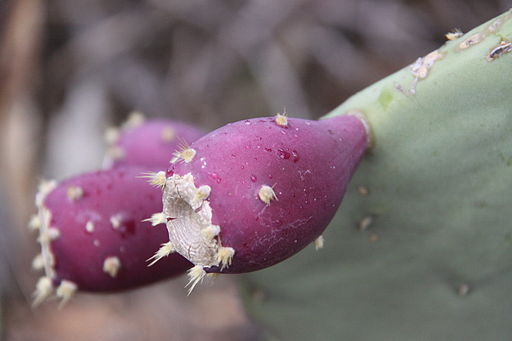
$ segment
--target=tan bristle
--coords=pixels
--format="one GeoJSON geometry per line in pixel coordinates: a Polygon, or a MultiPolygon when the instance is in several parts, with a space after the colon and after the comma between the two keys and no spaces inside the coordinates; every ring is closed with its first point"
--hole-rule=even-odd
{"type": "Polygon", "coordinates": [[[168,142],[172,141],[175,137],[175,130],[170,127],[166,127],[162,129],[161,134],[161,139],[166,142],[168,142]]]}
{"type": "Polygon", "coordinates": [[[53,291],[53,286],[51,278],[45,276],[45,277],[40,277],[36,285],[36,288],[33,294],[33,300],[32,305],[33,307],[37,307],[39,305],[51,295],[53,291]]]}
{"type": "Polygon", "coordinates": [[[272,200],[277,200],[277,197],[272,187],[267,185],[262,185],[258,193],[258,196],[261,201],[268,205],[269,205],[272,200]]]}
{"type": "Polygon", "coordinates": [[[189,278],[189,282],[187,283],[186,287],[189,287],[188,294],[189,296],[197,284],[203,280],[207,273],[206,273],[201,265],[197,265],[188,270],[187,274],[189,278]]]}
{"type": "Polygon", "coordinates": [[[286,115],[287,114],[282,114],[278,113],[277,115],[276,113],[275,120],[276,124],[277,124],[284,127],[288,125],[288,119],[286,115]]]}
{"type": "Polygon", "coordinates": [[[151,226],[157,226],[157,225],[166,223],[166,219],[163,213],[161,211],[160,213],[156,213],[154,214],[149,218],[143,220],[143,222],[149,222],[153,225],[151,226]]]}
{"type": "Polygon", "coordinates": [[[314,243],[315,247],[315,251],[316,249],[317,251],[323,248],[324,246],[325,240],[323,236],[321,234],[317,239],[315,239],[314,243]]]}
{"type": "Polygon", "coordinates": [[[133,111],[129,116],[127,120],[123,123],[122,128],[125,129],[130,129],[141,125],[145,120],[145,115],[138,111],[133,111]]]}
{"type": "Polygon", "coordinates": [[[218,249],[217,256],[217,260],[220,265],[221,265],[221,270],[231,265],[232,259],[235,253],[234,249],[230,247],[221,247],[218,249]]]}
{"type": "Polygon", "coordinates": [[[120,132],[118,128],[110,127],[105,131],[105,140],[107,144],[111,145],[115,144],[118,140],[120,135],[120,132]]]}
{"type": "Polygon", "coordinates": [[[92,233],[93,232],[95,227],[93,222],[92,221],[88,221],[85,226],[85,230],[90,233],[92,233]]]}
{"type": "Polygon", "coordinates": [[[67,196],[70,201],[74,201],[78,200],[83,197],[84,192],[82,188],[78,186],[69,186],[67,189],[67,196]]]}
{"type": "Polygon", "coordinates": [[[59,304],[59,308],[62,308],[73,296],[77,290],[77,286],[74,282],[66,280],[62,280],[56,291],[56,296],[62,300],[59,304]]]}
{"type": "Polygon", "coordinates": [[[117,230],[121,226],[123,218],[122,214],[116,214],[110,217],[110,222],[113,228],[117,230]]]}
{"type": "Polygon", "coordinates": [[[186,163],[190,163],[194,158],[196,154],[196,150],[192,148],[188,147],[175,152],[173,155],[174,155],[173,160],[172,158],[171,163],[174,163],[178,161],[178,160],[182,160],[186,163]]]}
{"type": "Polygon", "coordinates": [[[30,230],[34,231],[39,229],[41,226],[41,221],[39,216],[37,215],[33,215],[30,220],[28,225],[30,230]]]}
{"type": "Polygon", "coordinates": [[[151,263],[147,266],[151,266],[153,265],[161,259],[168,256],[170,254],[174,252],[174,249],[169,241],[168,243],[163,243],[157,252],[151,257],[146,261],[151,261],[151,263]]]}
{"type": "Polygon", "coordinates": [[[33,259],[32,264],[32,269],[37,270],[35,271],[40,271],[44,269],[44,259],[42,255],[43,254],[39,254],[33,259]]]}
{"type": "Polygon", "coordinates": [[[112,257],[107,257],[104,261],[103,267],[103,271],[108,274],[112,277],[115,278],[117,275],[121,267],[121,263],[119,258],[115,256],[110,256],[112,257]]]}

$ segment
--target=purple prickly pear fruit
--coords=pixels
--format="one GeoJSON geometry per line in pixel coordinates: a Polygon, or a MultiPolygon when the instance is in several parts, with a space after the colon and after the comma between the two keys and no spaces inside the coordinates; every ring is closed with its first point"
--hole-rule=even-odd
{"type": "Polygon", "coordinates": [[[169,163],[171,154],[182,145],[192,142],[205,134],[205,132],[191,125],[167,119],[145,119],[140,113],[133,113],[121,128],[111,128],[106,131],[106,139],[109,146],[105,160],[105,168],[129,165],[143,166],[147,169],[156,170],[166,169],[169,163]]]}
{"type": "Polygon", "coordinates": [[[368,144],[367,126],[361,118],[350,115],[336,117],[318,121],[289,118],[279,114],[275,117],[251,119],[230,124],[212,132],[177,152],[167,173],[160,172],[153,180],[163,186],[163,213],[167,221],[170,244],[178,252],[195,265],[189,272],[191,289],[209,272],[240,273],[253,271],[273,265],[291,256],[313,241],[318,249],[324,244],[321,234],[332,218],[341,202],[348,183],[368,144]]]}
{"type": "MultiPolygon", "coordinates": [[[[152,227],[147,218],[153,214],[162,211],[161,192],[141,177],[142,169],[133,167],[117,167],[119,168],[88,173],[68,179],[59,183],[46,183],[42,185],[36,199],[38,214],[31,222],[31,226],[39,230],[38,241],[41,245],[42,253],[34,259],[33,267],[45,269],[45,276],[40,279],[36,288],[34,305],[39,304],[56,289],[56,294],[63,302],[67,301],[76,290],[99,292],[124,290],[182,274],[193,265],[178,254],[169,254],[173,251],[168,243],[164,244],[157,254],[153,255],[155,249],[167,240],[165,230],[152,227]],[[148,261],[162,259],[158,264],[148,267],[148,261]]],[[[166,221],[158,220],[158,214],[152,217],[153,224],[166,221]]]]}

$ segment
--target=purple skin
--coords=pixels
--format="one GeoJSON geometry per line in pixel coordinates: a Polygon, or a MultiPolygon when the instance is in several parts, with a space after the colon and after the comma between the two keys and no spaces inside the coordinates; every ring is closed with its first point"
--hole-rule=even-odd
{"type": "MultiPolygon", "coordinates": [[[[167,171],[164,192],[164,214],[168,221],[167,225],[171,245],[186,258],[196,265],[190,272],[192,287],[203,278],[205,272],[242,273],[266,268],[284,260],[301,250],[320,236],[338,209],[349,181],[368,145],[367,127],[359,117],[346,115],[318,121],[278,117],[257,118],[233,123],[216,130],[193,143],[188,150],[181,150],[176,161],[167,171]],[[185,213],[182,217],[175,208],[185,201],[180,197],[184,192],[171,195],[172,188],[177,188],[173,179],[188,174],[192,175],[195,188],[205,185],[203,207],[207,202],[211,208],[211,223],[221,229],[213,238],[219,249],[226,249],[225,255],[212,262],[199,255],[201,247],[197,240],[183,240],[182,233],[192,226],[185,213]],[[273,188],[274,199],[268,188],[273,188]],[[261,189],[266,186],[267,191],[262,193],[261,189]]],[[[193,208],[197,213],[201,209],[193,208]]],[[[197,229],[205,229],[203,225],[197,229]]]]}
{"type": "Polygon", "coordinates": [[[205,134],[205,132],[191,125],[167,119],[154,119],[142,120],[141,121],[124,127],[119,130],[112,130],[114,136],[109,137],[110,146],[107,158],[107,163],[114,167],[129,165],[134,165],[141,166],[148,170],[162,170],[168,167],[172,153],[179,148],[181,144],[191,143],[205,134]]]}
{"type": "MultiPolygon", "coordinates": [[[[143,170],[133,167],[121,167],[114,169],[94,172],[67,179],[41,195],[39,201],[40,240],[46,276],[54,287],[58,287],[63,281],[70,283],[73,290],[101,292],[124,290],[155,282],[161,279],[173,277],[182,274],[191,267],[190,263],[178,254],[171,254],[167,257],[163,257],[156,265],[148,267],[147,260],[153,256],[154,252],[167,237],[164,229],[151,227],[151,223],[143,220],[162,209],[161,194],[159,190],[147,183],[146,179],[140,178],[143,170]]],[[[40,303],[48,294],[49,289],[39,288],[36,292],[36,304],[40,303]]],[[[70,298],[61,292],[61,297],[65,300],[70,298]]]]}

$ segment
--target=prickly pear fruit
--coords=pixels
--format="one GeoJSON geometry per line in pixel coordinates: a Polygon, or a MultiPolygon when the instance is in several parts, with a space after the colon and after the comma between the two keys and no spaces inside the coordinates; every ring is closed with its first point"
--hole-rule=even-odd
{"type": "Polygon", "coordinates": [[[105,160],[105,168],[130,165],[142,166],[149,170],[162,170],[168,167],[170,159],[170,155],[183,144],[191,143],[205,134],[205,132],[193,126],[188,124],[167,119],[146,119],[140,114],[134,113],[121,128],[110,128],[106,134],[106,139],[109,146],[105,160]]]}
{"type": "Polygon", "coordinates": [[[114,291],[131,288],[181,274],[191,267],[190,263],[177,254],[168,255],[173,250],[168,247],[163,249],[154,259],[163,258],[159,264],[149,267],[146,261],[151,257],[155,249],[167,239],[165,230],[154,228],[144,219],[162,210],[161,193],[141,177],[141,169],[132,167],[120,167],[115,169],[99,171],[74,177],[58,183],[47,183],[42,186],[36,200],[38,212],[31,225],[39,230],[39,240],[42,250],[41,255],[35,258],[34,266],[44,268],[45,274],[38,283],[35,294],[35,305],[40,303],[57,288],[56,294],[65,302],[77,290],[101,292],[106,291],[114,291]]]}
{"type": "Polygon", "coordinates": [[[319,237],[337,210],[348,182],[367,146],[367,130],[361,119],[355,116],[344,116],[321,121],[288,118],[282,115],[276,117],[251,119],[230,124],[214,131],[176,153],[171,166],[165,175],[160,172],[158,181],[163,187],[164,215],[167,221],[170,243],[176,251],[196,265],[189,273],[191,280],[191,288],[209,272],[238,273],[253,271],[273,265],[291,256],[319,237]]]}

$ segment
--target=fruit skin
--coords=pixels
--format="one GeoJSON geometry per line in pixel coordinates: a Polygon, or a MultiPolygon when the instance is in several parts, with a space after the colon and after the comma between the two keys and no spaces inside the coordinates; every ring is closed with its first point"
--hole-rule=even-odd
{"type": "Polygon", "coordinates": [[[191,144],[190,149],[194,151],[192,159],[185,160],[180,158],[168,169],[166,189],[164,193],[164,213],[167,218],[171,244],[194,264],[202,266],[208,272],[239,273],[258,270],[275,264],[293,255],[320,236],[340,204],[348,182],[367,146],[368,137],[365,126],[359,118],[354,116],[346,116],[320,121],[288,118],[286,125],[280,125],[275,117],[256,118],[229,124],[212,132],[191,144]],[[221,227],[217,239],[223,247],[234,249],[233,258],[224,262],[194,260],[194,245],[190,248],[193,243],[178,245],[184,241],[178,234],[187,233],[187,229],[176,231],[182,225],[191,226],[186,217],[176,216],[177,201],[169,199],[168,192],[176,186],[171,179],[191,173],[195,187],[207,186],[211,189],[207,200],[212,212],[211,224],[221,227]],[[262,196],[262,188],[275,193],[262,196]]]}
{"type": "Polygon", "coordinates": [[[116,291],[133,288],[184,273],[192,265],[178,254],[169,255],[153,266],[149,267],[146,261],[167,237],[162,229],[152,227],[150,223],[141,221],[162,209],[161,193],[140,176],[144,170],[134,167],[119,167],[114,169],[98,171],[81,175],[62,181],[44,197],[38,212],[42,222],[47,209],[50,213],[49,226],[40,226],[40,239],[50,227],[58,232],[57,237],[49,242],[49,250],[54,260],[54,267],[47,259],[44,252],[46,275],[51,278],[54,286],[58,286],[63,280],[70,281],[77,285],[79,290],[99,292],[116,291]],[[114,261],[109,264],[118,267],[109,271],[107,258],[114,261]]]}
{"type": "Polygon", "coordinates": [[[130,118],[125,125],[119,129],[109,130],[107,133],[107,139],[110,145],[108,151],[105,162],[105,168],[132,165],[144,167],[148,170],[159,170],[166,169],[174,151],[178,150],[180,146],[194,141],[205,134],[204,131],[192,125],[168,119],[144,119],[134,120],[132,117],[130,125],[130,118]]]}

